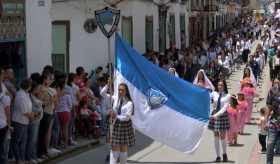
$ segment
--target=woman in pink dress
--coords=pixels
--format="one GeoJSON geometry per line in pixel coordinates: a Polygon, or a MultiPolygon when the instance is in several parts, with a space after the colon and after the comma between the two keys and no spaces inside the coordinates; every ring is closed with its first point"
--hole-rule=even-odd
{"type": "Polygon", "coordinates": [[[239,127],[238,122],[238,110],[237,105],[238,107],[238,102],[235,96],[232,96],[230,101],[230,105],[227,110],[229,118],[230,126],[230,128],[227,134],[227,138],[228,144],[233,145],[233,144],[237,144],[237,139],[239,127]]]}
{"type": "Polygon", "coordinates": [[[244,68],[243,74],[240,81],[240,90],[241,90],[245,83],[244,82],[248,81],[249,79],[250,81],[255,88],[257,87],[257,83],[255,78],[252,72],[252,69],[249,67],[245,67],[247,68],[244,68]]]}
{"type": "Polygon", "coordinates": [[[197,74],[193,82],[194,85],[207,89],[211,91],[215,91],[215,87],[214,86],[205,73],[206,72],[202,69],[200,69],[197,74]]]}
{"type": "Polygon", "coordinates": [[[245,97],[244,93],[240,92],[239,94],[238,92],[238,104],[239,104],[237,108],[238,108],[238,124],[239,128],[238,126],[239,132],[240,134],[244,134],[244,130],[246,118],[246,113],[248,109],[248,104],[245,98],[245,97]]]}
{"type": "Polygon", "coordinates": [[[253,110],[253,101],[254,97],[258,94],[256,94],[256,90],[253,85],[251,81],[249,80],[245,80],[247,81],[243,82],[243,88],[242,86],[241,91],[245,96],[245,98],[248,104],[248,109],[245,113],[245,118],[246,116],[245,121],[246,123],[250,123],[251,119],[251,115],[253,110]]]}

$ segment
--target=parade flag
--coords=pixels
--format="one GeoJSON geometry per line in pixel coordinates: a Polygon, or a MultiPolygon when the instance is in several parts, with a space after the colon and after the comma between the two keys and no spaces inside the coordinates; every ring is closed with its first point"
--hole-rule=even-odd
{"type": "Polygon", "coordinates": [[[153,139],[179,151],[187,153],[192,153],[198,146],[203,132],[209,120],[210,106],[210,98],[208,90],[195,86],[171,74],[155,65],[146,59],[135,50],[128,45],[117,33],[116,35],[115,41],[116,48],[115,50],[116,56],[115,87],[124,82],[128,85],[131,96],[134,103],[134,114],[132,118],[133,124],[136,129],[145,135],[153,139]]]}

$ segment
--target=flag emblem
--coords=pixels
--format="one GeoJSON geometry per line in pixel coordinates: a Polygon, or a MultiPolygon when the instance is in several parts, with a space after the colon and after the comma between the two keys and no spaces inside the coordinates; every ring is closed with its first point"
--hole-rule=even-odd
{"type": "Polygon", "coordinates": [[[148,91],[148,103],[151,108],[151,109],[155,109],[159,108],[166,103],[168,99],[166,95],[164,95],[161,91],[150,88],[148,91]]]}

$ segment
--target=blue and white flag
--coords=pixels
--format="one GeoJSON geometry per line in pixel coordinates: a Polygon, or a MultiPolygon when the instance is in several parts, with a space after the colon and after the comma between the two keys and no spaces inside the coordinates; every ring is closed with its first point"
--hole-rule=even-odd
{"type": "Polygon", "coordinates": [[[127,84],[134,103],[134,114],[132,118],[133,124],[136,129],[155,140],[179,151],[187,153],[192,153],[198,146],[203,132],[208,123],[210,110],[210,98],[208,90],[197,87],[189,83],[170,74],[147,60],[135,50],[132,48],[116,33],[116,59],[115,86],[123,82],[127,84]]]}

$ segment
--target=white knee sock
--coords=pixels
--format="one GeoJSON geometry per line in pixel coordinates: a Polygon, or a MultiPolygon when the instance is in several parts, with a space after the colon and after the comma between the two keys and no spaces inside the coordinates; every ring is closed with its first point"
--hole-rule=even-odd
{"type": "Polygon", "coordinates": [[[127,152],[121,152],[120,155],[120,164],[127,164],[127,156],[128,156],[127,152]]]}
{"type": "Polygon", "coordinates": [[[221,140],[223,153],[224,154],[228,153],[227,152],[227,145],[225,139],[223,140],[221,140]]]}
{"type": "Polygon", "coordinates": [[[217,157],[220,157],[220,149],[219,138],[218,137],[214,137],[214,144],[217,157]]]}
{"type": "Polygon", "coordinates": [[[120,156],[120,152],[115,151],[111,151],[110,154],[110,164],[117,164],[118,159],[120,156]]]}

